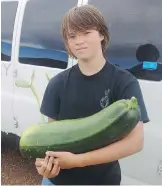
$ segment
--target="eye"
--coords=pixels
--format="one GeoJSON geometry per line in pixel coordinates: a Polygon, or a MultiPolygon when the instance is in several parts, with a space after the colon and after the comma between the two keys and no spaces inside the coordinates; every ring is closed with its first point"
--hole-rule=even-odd
{"type": "Polygon", "coordinates": [[[91,33],[90,32],[88,31],[83,34],[87,35],[91,33]]]}
{"type": "Polygon", "coordinates": [[[75,35],[70,35],[69,34],[68,39],[74,39],[75,37],[75,35]]]}
{"type": "Polygon", "coordinates": [[[75,38],[75,36],[73,35],[71,36],[69,37],[71,38],[75,38]]]}

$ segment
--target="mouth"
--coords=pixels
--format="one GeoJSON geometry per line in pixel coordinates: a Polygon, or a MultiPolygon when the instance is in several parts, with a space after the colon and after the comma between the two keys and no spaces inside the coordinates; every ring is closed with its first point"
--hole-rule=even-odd
{"type": "Polygon", "coordinates": [[[83,47],[85,48],[78,48],[77,51],[79,51],[87,49],[87,47],[83,47]]]}

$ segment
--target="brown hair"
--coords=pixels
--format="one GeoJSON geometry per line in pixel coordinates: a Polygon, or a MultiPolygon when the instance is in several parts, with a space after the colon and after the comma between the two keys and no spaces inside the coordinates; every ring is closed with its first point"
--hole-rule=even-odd
{"type": "Polygon", "coordinates": [[[105,52],[108,46],[109,39],[109,35],[108,28],[104,19],[102,15],[98,9],[91,5],[85,5],[78,7],[74,7],[67,12],[64,17],[62,23],[62,34],[63,38],[65,41],[65,45],[70,56],[73,57],[71,56],[75,57],[70,50],[68,46],[68,35],[70,31],[84,31],[88,29],[94,29],[98,31],[99,31],[100,34],[104,36],[104,41],[103,39],[101,43],[102,47],[102,51],[105,52]]]}

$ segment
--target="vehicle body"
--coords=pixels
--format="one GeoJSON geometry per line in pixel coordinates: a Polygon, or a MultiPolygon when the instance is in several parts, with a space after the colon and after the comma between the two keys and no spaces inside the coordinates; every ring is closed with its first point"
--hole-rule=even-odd
{"type": "MultiPolygon", "coordinates": [[[[153,1],[149,0],[138,1],[130,0],[121,0],[120,2],[116,0],[104,0],[100,1],[96,0],[67,0],[69,1],[61,0],[57,1],[45,0],[3,0],[1,4],[2,8],[2,22],[1,55],[1,79],[2,85],[1,96],[2,106],[1,131],[15,134],[21,136],[22,131],[31,124],[47,121],[47,117],[42,115],[39,110],[43,95],[50,78],[64,70],[71,67],[78,62],[74,59],[68,57],[61,35],[61,20],[66,11],[77,4],[80,5],[87,3],[92,4],[99,8],[105,17],[109,27],[111,39],[109,48],[106,57],[111,63],[119,65],[121,68],[128,69],[138,64],[135,55],[136,48],[140,45],[149,42],[155,44],[162,55],[162,0],[156,0],[153,1]]],[[[162,184],[162,80],[157,81],[144,79],[138,79],[141,87],[148,114],[150,121],[149,123],[144,124],[144,148],[141,152],[121,160],[120,161],[122,172],[122,184],[162,184]]]]}

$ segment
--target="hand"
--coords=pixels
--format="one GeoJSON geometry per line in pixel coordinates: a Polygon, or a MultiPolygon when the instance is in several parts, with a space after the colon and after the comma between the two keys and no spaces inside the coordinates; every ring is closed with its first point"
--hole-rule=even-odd
{"type": "Polygon", "coordinates": [[[60,170],[60,168],[59,164],[57,160],[54,160],[54,157],[50,157],[46,155],[45,159],[37,159],[35,163],[36,167],[37,170],[39,174],[46,178],[50,178],[55,177],[59,174],[60,170]]]}
{"type": "Polygon", "coordinates": [[[45,158],[37,158],[35,162],[35,166],[37,167],[41,167],[43,165],[44,159],[45,158]]]}
{"type": "Polygon", "coordinates": [[[49,151],[45,153],[47,154],[45,155],[47,155],[56,159],[59,163],[60,168],[63,169],[68,169],[78,167],[80,167],[81,160],[78,158],[80,157],[70,152],[55,152],[49,151]]]}

